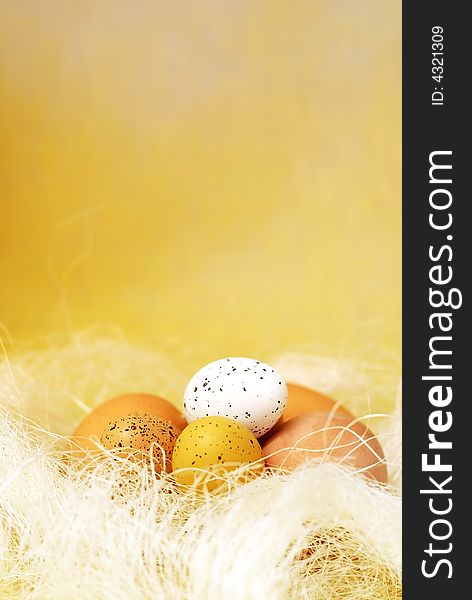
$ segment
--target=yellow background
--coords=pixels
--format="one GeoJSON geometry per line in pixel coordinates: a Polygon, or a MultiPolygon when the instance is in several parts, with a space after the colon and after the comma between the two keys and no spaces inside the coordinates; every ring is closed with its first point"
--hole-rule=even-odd
{"type": "Polygon", "coordinates": [[[1,178],[0,239],[0,321],[16,341],[97,323],[116,325],[133,341],[154,344],[194,366],[223,355],[268,356],[280,351],[311,348],[327,354],[361,354],[370,346],[397,355],[400,351],[401,286],[401,128],[401,2],[356,0],[128,1],[67,0],[6,2],[0,0],[0,174],[1,178]]]}

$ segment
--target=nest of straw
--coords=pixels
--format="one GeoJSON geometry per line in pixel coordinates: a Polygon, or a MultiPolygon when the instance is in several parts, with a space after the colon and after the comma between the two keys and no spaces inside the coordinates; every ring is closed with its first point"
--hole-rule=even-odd
{"type": "Polygon", "coordinates": [[[0,364],[0,598],[70,599],[79,597],[95,599],[252,600],[318,599],[385,600],[401,598],[401,520],[400,415],[394,411],[394,401],[376,391],[358,364],[303,354],[273,357],[272,363],[287,377],[333,394],[357,414],[383,414],[373,424],[386,453],[390,477],[389,485],[383,487],[336,463],[310,464],[291,473],[267,472],[244,485],[237,485],[238,472],[228,472],[224,495],[181,493],[170,475],[158,479],[146,465],[117,460],[106,454],[93,463],[65,456],[65,438],[90,407],[113,395],[134,390],[154,392],[177,401],[187,377],[159,352],[136,348],[120,338],[99,338],[90,334],[79,334],[66,344],[51,342],[50,347],[9,352],[0,364]],[[380,398],[376,406],[373,396],[380,398]]]}

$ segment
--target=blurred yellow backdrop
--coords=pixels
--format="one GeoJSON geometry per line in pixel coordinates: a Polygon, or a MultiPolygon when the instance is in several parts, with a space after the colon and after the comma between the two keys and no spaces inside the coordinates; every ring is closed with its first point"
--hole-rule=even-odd
{"type": "Polygon", "coordinates": [[[352,0],[129,1],[65,0],[6,2],[0,1],[0,104],[1,152],[0,319],[15,340],[101,323],[119,326],[131,340],[158,345],[196,365],[223,355],[270,355],[284,350],[314,348],[327,353],[360,352],[370,346],[400,354],[401,283],[401,5],[400,1],[352,0]]]}

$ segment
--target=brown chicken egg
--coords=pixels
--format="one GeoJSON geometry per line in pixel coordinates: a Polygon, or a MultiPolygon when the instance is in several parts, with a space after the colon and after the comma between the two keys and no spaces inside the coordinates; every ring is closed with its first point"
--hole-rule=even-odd
{"type": "Polygon", "coordinates": [[[302,414],[317,412],[331,412],[337,415],[341,413],[349,417],[353,418],[351,413],[341,405],[338,404],[329,397],[319,392],[301,385],[292,383],[288,383],[288,402],[281,420],[285,422],[293,418],[302,414]]]}
{"type": "Polygon", "coordinates": [[[328,460],[351,466],[368,477],[381,482],[387,482],[387,470],[383,451],[379,442],[372,432],[361,422],[354,422],[353,418],[342,414],[332,416],[327,412],[317,412],[297,416],[284,424],[265,441],[262,447],[263,454],[265,458],[266,466],[292,470],[309,461],[323,462],[328,460]]]}
{"type": "Polygon", "coordinates": [[[158,474],[164,471],[171,472],[171,459],[175,443],[180,432],[170,421],[144,413],[136,413],[121,417],[109,423],[103,432],[100,441],[107,450],[118,450],[117,455],[124,457],[128,456],[150,462],[152,448],[152,460],[154,471],[158,474]]]}
{"type": "Polygon", "coordinates": [[[141,393],[134,393],[120,396],[111,399],[98,406],[87,415],[76,428],[72,434],[73,448],[82,448],[86,450],[97,450],[96,441],[100,440],[105,427],[112,421],[132,413],[141,412],[161,418],[171,422],[178,430],[182,430],[188,423],[178,409],[168,401],[153,394],[141,393]]]}
{"type": "Polygon", "coordinates": [[[267,440],[275,432],[279,430],[282,425],[291,419],[302,414],[317,412],[325,412],[333,415],[344,415],[352,420],[354,417],[349,411],[329,397],[319,392],[301,385],[287,382],[288,396],[287,404],[283,414],[276,424],[263,439],[267,440]]]}

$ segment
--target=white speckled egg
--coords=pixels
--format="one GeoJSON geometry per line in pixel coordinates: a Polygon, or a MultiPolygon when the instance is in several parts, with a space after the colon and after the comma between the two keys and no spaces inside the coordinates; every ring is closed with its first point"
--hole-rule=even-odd
{"type": "Polygon", "coordinates": [[[288,393],[286,384],[280,374],[266,363],[250,358],[232,357],[218,360],[208,364],[201,369],[192,377],[184,393],[184,412],[189,424],[204,416],[224,416],[236,420],[247,427],[258,438],[269,431],[281,416],[286,406],[288,393]]]}

